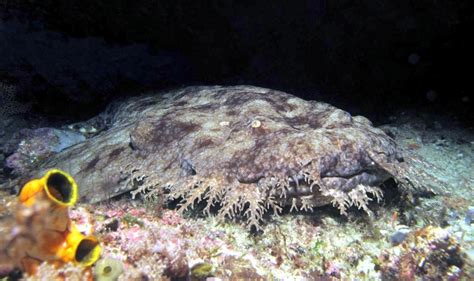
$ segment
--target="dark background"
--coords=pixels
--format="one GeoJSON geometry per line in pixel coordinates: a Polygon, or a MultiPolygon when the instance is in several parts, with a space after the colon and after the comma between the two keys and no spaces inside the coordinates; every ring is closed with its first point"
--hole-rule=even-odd
{"type": "Polygon", "coordinates": [[[390,116],[405,110],[418,110],[452,116],[468,125],[472,125],[473,57],[473,14],[468,1],[427,1],[374,0],[356,1],[334,0],[269,1],[229,0],[201,1],[118,0],[15,0],[3,0],[0,6],[0,81],[16,85],[18,100],[32,103],[34,112],[52,116],[64,116],[79,120],[88,118],[99,112],[112,100],[149,89],[161,90],[188,85],[223,85],[248,84],[282,90],[304,98],[325,101],[352,113],[365,115],[378,124],[387,122],[390,116]]]}

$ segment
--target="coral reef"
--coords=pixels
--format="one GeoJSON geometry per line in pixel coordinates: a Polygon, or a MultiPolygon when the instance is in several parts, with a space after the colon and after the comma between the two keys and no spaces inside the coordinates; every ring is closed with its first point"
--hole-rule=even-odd
{"type": "Polygon", "coordinates": [[[86,268],[76,265],[69,263],[59,268],[51,264],[47,263],[44,263],[39,266],[36,274],[31,276],[26,276],[22,279],[29,281],[43,280],[47,280],[70,281],[68,280],[77,281],[90,281],[94,280],[91,272],[91,268],[86,268]]]}
{"type": "Polygon", "coordinates": [[[464,263],[460,247],[454,238],[450,236],[448,231],[440,228],[432,227],[426,227],[413,232],[410,237],[399,246],[386,250],[380,255],[381,270],[382,280],[415,280],[420,277],[426,280],[460,280],[463,275],[462,267],[464,263]]]}
{"type": "Polygon", "coordinates": [[[219,207],[219,219],[244,217],[248,227],[260,228],[264,213],[270,210],[277,214],[287,205],[293,210],[310,210],[314,207],[330,204],[337,206],[344,215],[349,207],[354,205],[370,213],[367,205],[370,200],[382,198],[382,192],[378,185],[393,177],[402,189],[412,190],[427,185],[420,173],[411,168],[411,157],[403,154],[394,141],[381,130],[374,128],[366,118],[350,114],[325,103],[303,100],[286,93],[249,86],[217,87],[190,87],[156,95],[135,98],[106,110],[109,129],[48,159],[35,173],[40,173],[51,167],[68,169],[81,186],[81,199],[85,202],[97,202],[134,189],[133,195],[144,192],[149,196],[153,194],[181,200],[181,210],[191,208],[201,201],[207,202],[204,212],[209,213],[213,207],[219,207]]]}
{"type": "MultiPolygon", "coordinates": [[[[117,280],[164,280],[182,278],[189,280],[203,280],[208,277],[217,280],[353,280],[383,280],[392,276],[400,277],[399,272],[409,276],[408,272],[416,273],[415,278],[422,278],[426,272],[408,271],[425,257],[424,269],[437,269],[438,275],[445,280],[449,277],[469,278],[466,259],[459,239],[453,235],[452,230],[433,227],[411,228],[407,238],[397,246],[393,246],[390,240],[391,234],[404,226],[392,221],[391,211],[381,207],[374,210],[377,220],[368,221],[349,214],[350,222],[340,219],[344,217],[321,212],[314,216],[298,214],[276,218],[273,223],[266,226],[264,235],[253,235],[244,229],[232,223],[218,223],[215,217],[189,218],[173,210],[165,210],[160,218],[141,204],[132,204],[124,198],[120,200],[97,205],[89,210],[91,216],[97,218],[94,226],[102,243],[104,260],[121,264],[123,270],[117,280]],[[398,267],[399,260],[405,260],[406,270],[398,267]],[[116,227],[110,228],[110,222],[115,222],[116,227]],[[416,257],[413,261],[404,256],[416,257]]],[[[99,262],[93,271],[104,269],[99,262]]]]}
{"type": "MultiPolygon", "coordinates": [[[[165,210],[160,217],[144,203],[123,198],[91,207],[87,205],[74,206],[70,216],[82,225],[89,225],[91,218],[103,251],[103,260],[95,265],[92,271],[70,264],[58,269],[49,264],[42,264],[31,279],[86,280],[109,265],[112,273],[117,273],[115,265],[123,266],[123,272],[118,275],[117,280],[165,280],[183,278],[199,281],[198,275],[219,280],[340,280],[381,280],[386,277],[399,276],[398,260],[404,259],[408,269],[412,269],[410,262],[426,257],[424,270],[440,265],[438,273],[445,279],[450,277],[470,280],[468,261],[462,252],[469,247],[466,234],[464,238],[455,236],[456,228],[420,227],[409,227],[400,225],[398,219],[392,216],[393,209],[379,207],[373,208],[375,220],[349,213],[347,218],[330,212],[319,210],[315,214],[311,213],[277,217],[272,223],[267,225],[263,235],[254,235],[234,223],[218,223],[215,217],[187,217],[174,210],[165,210]],[[391,244],[391,235],[399,229],[409,229],[409,234],[397,247],[391,244]],[[412,255],[415,259],[404,258],[412,255]]],[[[427,273],[415,271],[415,277],[420,279],[427,273]]]]}
{"type": "MultiPolygon", "coordinates": [[[[389,130],[396,135],[397,142],[404,146],[413,141],[419,142],[420,148],[414,149],[436,163],[448,160],[450,164],[443,173],[449,173],[450,186],[456,186],[446,195],[420,197],[416,195],[395,194],[390,182],[381,188],[384,193],[382,204],[371,204],[371,216],[359,216],[363,212],[347,211],[347,216],[339,216],[334,208],[316,208],[312,211],[294,211],[291,215],[287,215],[288,207],[282,216],[275,216],[265,227],[265,232],[256,235],[233,223],[218,221],[215,216],[198,216],[162,208],[163,197],[150,197],[146,200],[131,200],[128,195],[93,205],[79,203],[71,208],[69,215],[83,233],[95,229],[103,251],[103,260],[95,265],[92,270],[69,263],[59,268],[47,263],[41,264],[34,276],[22,276],[28,280],[89,280],[102,272],[107,280],[108,266],[113,277],[123,268],[123,272],[118,275],[117,280],[163,280],[185,278],[198,281],[202,275],[211,280],[391,280],[403,278],[415,280],[474,280],[474,226],[472,218],[473,201],[469,159],[472,155],[472,144],[465,141],[466,135],[460,133],[455,137],[440,129],[426,130],[423,126],[398,128],[394,125],[389,130]],[[444,133],[446,145],[433,144],[425,140],[440,139],[444,133]]],[[[32,234],[47,217],[47,209],[42,209],[40,205],[21,213],[25,223],[16,223],[16,211],[17,198],[0,191],[0,245],[3,253],[12,253],[19,244],[27,246],[24,242],[35,238],[32,234]]],[[[18,275],[10,261],[1,260],[0,277],[18,275]]],[[[249,123],[252,128],[264,126],[264,121],[249,123]]],[[[104,180],[111,181],[104,173],[104,180]]],[[[360,189],[356,194],[363,194],[360,189]]]]}
{"type": "MultiPolygon", "coordinates": [[[[104,248],[104,259],[111,259],[123,262],[124,271],[117,280],[145,279],[152,280],[163,280],[181,278],[188,280],[203,280],[207,277],[213,277],[222,278],[226,280],[230,279],[250,277],[261,279],[266,273],[259,269],[260,275],[252,265],[253,259],[248,239],[249,233],[236,225],[218,226],[212,217],[207,221],[186,219],[177,212],[172,210],[165,211],[161,217],[157,217],[142,206],[133,207],[124,200],[97,206],[93,211],[93,215],[98,218],[95,225],[104,248]],[[112,229],[108,227],[111,221],[117,221],[117,227],[112,229]],[[236,240],[247,245],[240,244],[236,245],[236,240]],[[136,218],[131,221],[130,215],[136,218]]],[[[94,271],[101,265],[100,260],[94,271]]]]}
{"type": "Polygon", "coordinates": [[[53,128],[40,128],[36,129],[21,129],[13,139],[18,142],[10,141],[5,149],[14,152],[6,158],[6,167],[12,169],[12,173],[16,175],[20,175],[30,170],[38,163],[40,163],[52,155],[80,142],[84,141],[85,137],[81,134],[70,130],[61,130],[53,128]]]}

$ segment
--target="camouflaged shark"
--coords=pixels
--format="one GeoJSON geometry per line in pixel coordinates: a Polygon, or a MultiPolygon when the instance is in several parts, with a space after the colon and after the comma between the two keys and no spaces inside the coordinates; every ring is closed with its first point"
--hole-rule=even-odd
{"type": "Polygon", "coordinates": [[[130,191],[135,195],[144,192],[148,197],[154,194],[180,200],[181,211],[189,208],[202,201],[205,205],[204,212],[217,208],[219,218],[234,218],[243,215],[249,227],[260,228],[263,214],[270,210],[277,214],[286,206],[291,206],[291,210],[311,210],[316,207],[333,203],[344,215],[352,204],[369,212],[367,205],[370,200],[382,198],[383,192],[380,185],[392,177],[404,191],[423,187],[423,182],[410,164],[410,160],[390,137],[364,117],[356,116],[323,102],[307,101],[284,92],[250,86],[236,86],[230,87],[211,86],[207,87],[192,87],[132,98],[108,109],[101,117],[107,125],[107,129],[81,143],[57,154],[41,165],[34,173],[41,174],[53,167],[68,171],[80,187],[80,200],[84,202],[99,202],[130,191]]]}

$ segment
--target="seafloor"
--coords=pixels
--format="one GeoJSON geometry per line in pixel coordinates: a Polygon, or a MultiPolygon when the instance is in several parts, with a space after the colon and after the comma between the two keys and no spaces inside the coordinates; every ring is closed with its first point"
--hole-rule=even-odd
{"type": "MultiPolygon", "coordinates": [[[[474,280],[474,155],[474,135],[472,129],[466,129],[451,118],[411,112],[403,112],[392,118],[392,122],[381,127],[409,152],[419,155],[428,163],[424,169],[447,184],[443,193],[408,195],[396,193],[386,194],[383,202],[370,205],[374,213],[372,217],[354,208],[344,217],[334,207],[325,207],[306,213],[284,213],[278,217],[269,217],[262,233],[251,233],[238,222],[219,223],[215,218],[197,215],[190,210],[181,215],[171,205],[163,210],[152,200],[133,200],[127,196],[94,205],[78,204],[70,212],[77,225],[86,229],[92,224],[101,243],[103,258],[90,270],[69,265],[59,269],[44,263],[35,276],[22,276],[31,280],[88,280],[93,275],[98,280],[338,280],[474,280]]],[[[0,123],[2,143],[6,143],[20,121],[3,119],[0,123]]],[[[0,211],[5,212],[9,201],[16,200],[15,196],[2,190],[0,211]]],[[[5,181],[5,174],[0,180],[5,181]]]]}

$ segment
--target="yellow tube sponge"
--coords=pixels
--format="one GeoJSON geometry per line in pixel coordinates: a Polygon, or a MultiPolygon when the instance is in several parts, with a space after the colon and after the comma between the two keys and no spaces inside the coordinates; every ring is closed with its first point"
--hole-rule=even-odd
{"type": "Polygon", "coordinates": [[[19,197],[20,202],[27,206],[31,206],[40,197],[46,196],[50,200],[60,206],[67,207],[72,206],[76,203],[78,195],[78,187],[75,181],[69,174],[57,169],[52,169],[45,174],[41,179],[36,179],[29,182],[22,188],[19,197]],[[45,194],[41,194],[44,190],[45,194]]]}
{"type": "Polygon", "coordinates": [[[56,256],[64,262],[73,262],[85,266],[89,266],[95,263],[98,259],[100,255],[101,249],[98,240],[93,236],[85,236],[76,229],[75,225],[72,225],[72,229],[70,231],[67,235],[63,247],[59,249],[56,256]]]}
{"type": "Polygon", "coordinates": [[[32,246],[26,249],[25,255],[22,259],[22,263],[21,267],[30,274],[34,274],[38,265],[45,261],[59,265],[70,262],[87,267],[91,265],[97,261],[100,255],[101,249],[97,238],[93,236],[86,236],[79,231],[69,216],[69,207],[74,205],[77,201],[78,193],[78,186],[72,177],[67,173],[57,169],[52,169],[45,174],[42,178],[33,180],[27,183],[20,192],[19,199],[21,208],[33,208],[39,204],[46,204],[45,221],[40,225],[35,227],[35,241],[32,246]]]}

